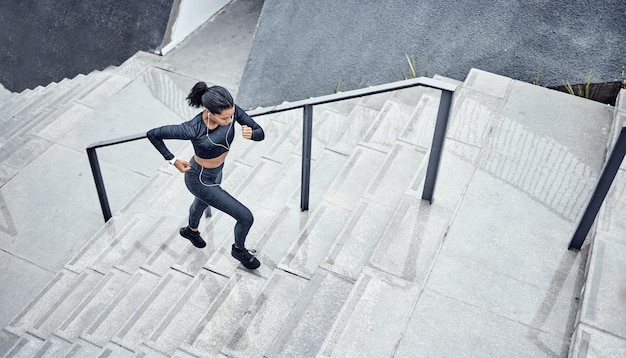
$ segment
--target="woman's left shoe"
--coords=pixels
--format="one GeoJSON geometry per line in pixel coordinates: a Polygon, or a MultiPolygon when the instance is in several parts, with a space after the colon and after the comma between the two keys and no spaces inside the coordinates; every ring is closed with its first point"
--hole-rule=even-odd
{"type": "Polygon", "coordinates": [[[231,251],[231,255],[236,259],[240,261],[246,268],[251,270],[256,269],[261,265],[259,260],[249,251],[246,249],[242,249],[236,248],[233,243],[231,251]]]}
{"type": "Polygon", "coordinates": [[[206,247],[206,243],[202,238],[199,233],[199,232],[189,229],[189,227],[182,227],[184,228],[180,228],[179,232],[181,236],[191,241],[191,242],[194,246],[198,248],[202,248],[206,247]]]}

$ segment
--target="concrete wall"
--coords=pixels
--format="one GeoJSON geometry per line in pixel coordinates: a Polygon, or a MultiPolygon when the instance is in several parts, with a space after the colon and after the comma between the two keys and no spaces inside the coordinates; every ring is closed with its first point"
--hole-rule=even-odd
{"type": "Polygon", "coordinates": [[[175,47],[196,29],[199,27],[226,5],[231,0],[175,0],[173,8],[169,28],[164,40],[160,53],[165,54],[175,47]]]}
{"type": "Polygon", "coordinates": [[[0,1],[0,81],[9,91],[16,92],[63,79],[121,63],[139,50],[154,52],[160,48],[167,27],[173,0],[126,1],[68,0],[61,1],[51,0],[21,0],[19,1],[0,1]]]}

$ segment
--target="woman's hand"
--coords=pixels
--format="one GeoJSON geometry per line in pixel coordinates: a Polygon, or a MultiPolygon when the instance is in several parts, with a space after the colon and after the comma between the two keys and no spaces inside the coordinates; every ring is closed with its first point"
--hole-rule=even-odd
{"type": "Polygon", "coordinates": [[[189,162],[184,160],[178,159],[177,159],[174,164],[175,167],[182,173],[189,171],[191,168],[191,166],[189,162]]]}
{"type": "Polygon", "coordinates": [[[246,139],[252,139],[252,128],[246,125],[242,125],[242,136],[246,139]]]}

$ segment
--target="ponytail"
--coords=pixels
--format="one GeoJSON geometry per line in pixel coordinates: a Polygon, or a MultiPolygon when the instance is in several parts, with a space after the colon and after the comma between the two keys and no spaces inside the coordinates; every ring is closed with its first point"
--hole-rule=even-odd
{"type": "Polygon", "coordinates": [[[199,107],[203,106],[208,109],[211,113],[220,114],[222,110],[233,107],[234,105],[234,101],[232,96],[226,88],[219,86],[208,87],[205,82],[198,82],[193,87],[187,98],[189,105],[193,107],[199,107]]]}
{"type": "Polygon", "coordinates": [[[190,106],[198,108],[198,107],[202,106],[202,97],[204,93],[208,90],[208,85],[204,82],[199,82],[194,85],[189,94],[186,98],[190,106]]]}

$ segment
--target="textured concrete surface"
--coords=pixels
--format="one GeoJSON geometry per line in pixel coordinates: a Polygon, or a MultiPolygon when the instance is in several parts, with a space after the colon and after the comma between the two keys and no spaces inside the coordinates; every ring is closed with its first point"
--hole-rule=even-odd
{"type": "MultiPolygon", "coordinates": [[[[298,206],[300,170],[301,110],[256,118],[267,132],[264,143],[238,141],[230,154],[223,186],[253,210],[256,220],[247,242],[258,249],[263,266],[254,273],[243,270],[229,255],[233,221],[219,212],[200,223],[209,245],[198,251],[176,233],[191,199],[180,176],[152,150],[138,143],[100,154],[116,217],[103,227],[83,148],[86,142],[131,134],[145,128],[189,117],[183,98],[195,77],[187,76],[213,67],[202,61],[190,67],[185,60],[205,56],[210,50],[196,44],[215,31],[236,29],[210,25],[231,22],[252,28],[262,5],[259,1],[233,1],[225,20],[209,22],[176,51],[186,56],[156,58],[142,52],[100,82],[59,117],[37,122],[28,135],[38,140],[3,159],[1,169],[10,168],[0,190],[0,238],[2,261],[3,304],[0,334],[0,352],[25,356],[81,355],[126,357],[285,356],[511,356],[548,357],[621,356],[625,350],[622,251],[624,199],[623,169],[598,220],[595,239],[589,240],[581,252],[566,251],[567,243],[602,166],[605,148],[624,119],[624,101],[615,109],[473,68],[457,92],[433,204],[420,199],[438,100],[437,91],[420,89],[316,108],[312,171],[311,210],[302,213],[298,206]],[[27,216],[29,207],[42,226],[30,228],[27,216]],[[59,229],[68,227],[66,241],[58,237],[59,229]],[[42,173],[45,184],[36,183],[36,173],[42,173]],[[53,265],[68,256],[62,268],[53,265]]],[[[233,53],[244,53],[252,38],[234,43],[233,53]]],[[[190,156],[190,146],[175,148],[183,156],[190,156]]],[[[232,89],[235,79],[220,83],[232,89]]],[[[245,62],[239,58],[229,70],[245,62]]]]}
{"type": "Polygon", "coordinates": [[[591,70],[596,83],[620,80],[622,68],[626,63],[626,30],[624,25],[626,1],[532,1],[528,2],[508,1],[493,2],[459,1],[450,2],[397,0],[385,2],[384,6],[377,2],[341,1],[288,2],[277,0],[267,0],[261,18],[242,81],[240,103],[246,107],[253,105],[263,106],[332,93],[338,82],[340,90],[390,82],[394,80],[393,70],[398,78],[410,72],[405,55],[415,59],[417,76],[438,74],[462,81],[472,67],[526,82],[538,81],[540,85],[559,86],[565,81],[584,84],[591,70]]]}
{"type": "Polygon", "coordinates": [[[159,48],[163,40],[170,14],[173,0],[158,0],[147,3],[125,2],[77,1],[5,1],[0,2],[0,46],[3,50],[0,54],[0,83],[13,92],[19,92],[27,88],[32,88],[93,71],[119,65],[139,50],[151,52],[159,48]]]}

